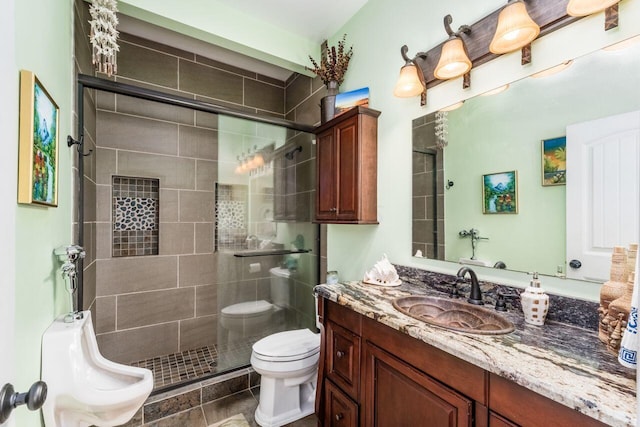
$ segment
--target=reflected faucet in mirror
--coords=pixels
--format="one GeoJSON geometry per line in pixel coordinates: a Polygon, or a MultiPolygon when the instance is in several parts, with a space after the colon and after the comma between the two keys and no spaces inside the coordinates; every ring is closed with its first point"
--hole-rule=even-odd
{"type": "Polygon", "coordinates": [[[477,244],[479,240],[490,240],[486,237],[481,237],[478,229],[472,228],[468,230],[462,230],[459,232],[459,236],[464,238],[469,237],[471,238],[472,255],[470,259],[473,260],[477,260],[475,255],[477,244]]]}

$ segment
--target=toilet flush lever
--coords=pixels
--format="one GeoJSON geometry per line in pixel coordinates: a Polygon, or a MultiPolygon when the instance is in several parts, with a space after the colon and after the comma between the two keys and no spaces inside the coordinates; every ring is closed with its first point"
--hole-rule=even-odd
{"type": "Polygon", "coordinates": [[[27,393],[16,393],[11,383],[5,384],[0,391],[0,424],[4,423],[9,417],[12,411],[18,406],[26,404],[28,409],[34,411],[40,409],[43,405],[46,399],[47,393],[47,386],[45,382],[41,381],[36,381],[31,387],[27,393]]]}

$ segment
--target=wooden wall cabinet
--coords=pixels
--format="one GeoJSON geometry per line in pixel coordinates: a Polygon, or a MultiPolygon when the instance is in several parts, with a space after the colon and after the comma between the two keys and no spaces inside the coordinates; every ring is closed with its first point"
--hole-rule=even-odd
{"type": "Polygon", "coordinates": [[[508,380],[498,376],[337,304],[320,297],[318,302],[323,326],[316,409],[320,426],[346,426],[350,427],[393,426],[465,427],[569,426],[601,427],[605,424],[531,391],[508,380]]]}
{"type": "Polygon", "coordinates": [[[377,224],[377,119],[381,112],[363,107],[356,107],[316,128],[316,156],[317,166],[315,223],[367,224],[377,224]]]}

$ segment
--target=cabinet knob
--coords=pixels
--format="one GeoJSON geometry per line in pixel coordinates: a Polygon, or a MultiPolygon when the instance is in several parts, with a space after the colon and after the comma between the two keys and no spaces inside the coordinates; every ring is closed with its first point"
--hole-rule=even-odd
{"type": "Polygon", "coordinates": [[[336,422],[337,421],[339,421],[343,419],[344,417],[345,416],[341,413],[339,413],[335,415],[336,422]]]}
{"type": "Polygon", "coordinates": [[[335,208],[330,208],[331,213],[332,212],[336,212],[337,210],[337,208],[333,207],[335,208]]]}
{"type": "Polygon", "coordinates": [[[336,357],[339,359],[343,357],[344,357],[345,353],[342,351],[338,350],[336,353],[336,357]]]}

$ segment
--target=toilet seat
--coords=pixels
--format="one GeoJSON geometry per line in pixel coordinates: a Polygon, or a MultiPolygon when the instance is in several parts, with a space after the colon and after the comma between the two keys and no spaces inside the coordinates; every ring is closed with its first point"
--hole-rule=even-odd
{"type": "Polygon", "coordinates": [[[264,300],[260,300],[256,301],[251,301],[233,304],[223,308],[220,315],[230,318],[246,318],[260,316],[272,310],[273,306],[274,305],[264,300]]]}
{"type": "Polygon", "coordinates": [[[268,362],[286,362],[302,360],[309,358],[319,353],[320,347],[320,335],[312,332],[308,329],[300,329],[276,333],[261,339],[253,345],[253,356],[260,360],[268,362]]]}

